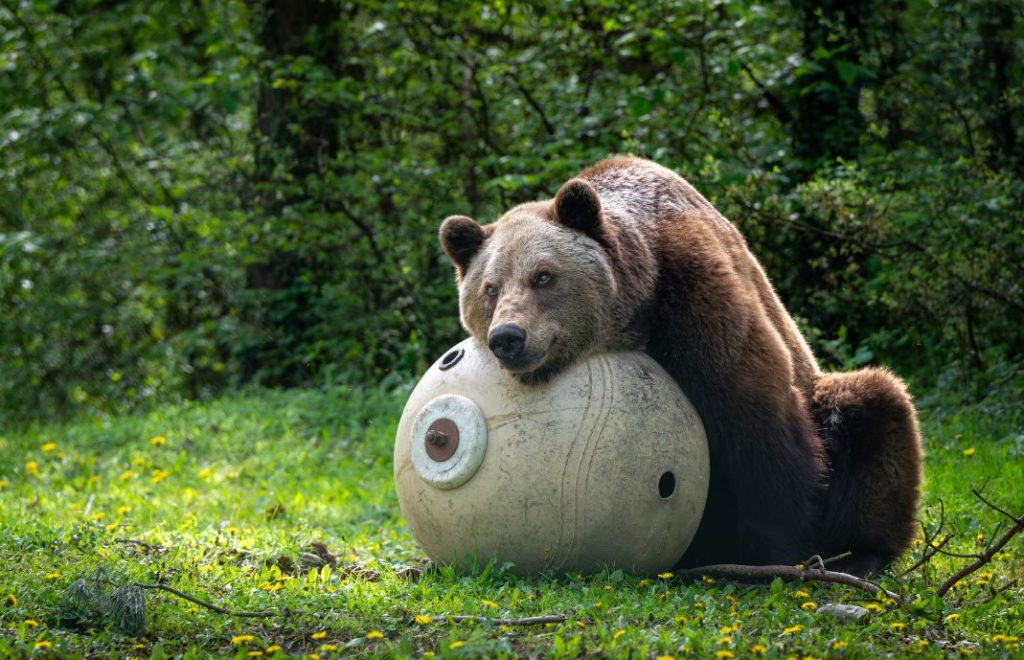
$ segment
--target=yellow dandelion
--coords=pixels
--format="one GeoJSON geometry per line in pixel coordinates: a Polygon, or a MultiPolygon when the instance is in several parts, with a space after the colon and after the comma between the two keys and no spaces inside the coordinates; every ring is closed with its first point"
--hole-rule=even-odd
{"type": "Polygon", "coordinates": [[[142,643],[137,643],[132,645],[133,650],[138,650],[143,649],[147,646],[146,645],[142,643]]]}
{"type": "Polygon", "coordinates": [[[143,457],[138,456],[134,457],[133,457],[131,461],[132,465],[137,466],[141,466],[145,464],[145,460],[143,457]]]}
{"type": "Polygon", "coordinates": [[[930,641],[926,639],[919,639],[917,643],[919,647],[923,648],[930,645],[930,641]]]}
{"type": "Polygon", "coordinates": [[[657,575],[657,577],[661,579],[666,580],[670,579],[674,577],[674,573],[670,572],[664,572],[657,575]]]}
{"type": "Polygon", "coordinates": [[[832,650],[842,650],[848,646],[848,642],[842,640],[838,640],[833,642],[831,646],[832,650]]]}
{"type": "Polygon", "coordinates": [[[52,580],[59,579],[61,575],[59,572],[52,572],[45,575],[45,579],[52,580]]]}
{"type": "Polygon", "coordinates": [[[320,656],[319,655],[314,653],[311,653],[304,656],[307,660],[320,660],[320,656]]]}
{"type": "Polygon", "coordinates": [[[613,639],[616,640],[625,635],[626,631],[622,629],[618,629],[613,635],[613,639]]]}
{"type": "Polygon", "coordinates": [[[810,594],[806,591],[800,590],[793,593],[792,596],[795,599],[805,599],[810,597],[810,594]]]}
{"type": "Polygon", "coordinates": [[[106,524],[104,528],[106,532],[111,533],[117,530],[120,526],[120,524],[116,522],[112,522],[107,524],[106,524]]]}
{"type": "Polygon", "coordinates": [[[414,616],[414,620],[416,624],[422,625],[426,625],[432,623],[432,617],[425,615],[422,614],[414,616]]]}
{"type": "Polygon", "coordinates": [[[281,650],[283,648],[279,645],[274,644],[266,647],[265,652],[268,654],[273,654],[281,650]]]}
{"type": "Polygon", "coordinates": [[[902,631],[906,628],[906,624],[901,622],[897,622],[890,624],[890,628],[895,631],[902,631]]]}
{"type": "Polygon", "coordinates": [[[675,617],[675,622],[678,623],[684,623],[688,621],[688,617],[685,615],[679,615],[675,617]]]}
{"type": "Polygon", "coordinates": [[[981,545],[985,542],[985,537],[984,533],[979,532],[975,537],[975,541],[977,545],[981,545]]]}
{"type": "Polygon", "coordinates": [[[25,469],[26,473],[30,476],[38,476],[38,463],[35,461],[28,461],[25,465],[25,469]]]}
{"type": "Polygon", "coordinates": [[[318,649],[318,651],[325,652],[335,651],[339,648],[338,645],[332,644],[322,644],[318,649]]]}
{"type": "Polygon", "coordinates": [[[18,599],[13,593],[9,593],[5,599],[5,605],[14,607],[13,606],[17,605],[18,599]]]}
{"type": "Polygon", "coordinates": [[[311,639],[318,640],[323,639],[327,637],[327,631],[320,631],[314,633],[310,635],[311,639]]]}
{"type": "Polygon", "coordinates": [[[916,547],[924,544],[924,540],[920,538],[916,538],[914,539],[913,540],[912,545],[916,547]]]}
{"type": "Polygon", "coordinates": [[[674,656],[668,655],[658,655],[660,656],[656,656],[656,660],[675,660],[674,656]]]}
{"type": "Polygon", "coordinates": [[[483,599],[482,601],[481,599],[481,604],[489,608],[496,608],[498,607],[497,603],[494,602],[489,600],[483,599]]]}
{"type": "Polygon", "coordinates": [[[969,457],[973,456],[976,452],[976,451],[975,447],[968,447],[963,450],[963,456],[968,457],[969,457]]]}
{"type": "Polygon", "coordinates": [[[717,643],[721,645],[724,645],[731,644],[733,640],[732,637],[728,636],[724,636],[724,637],[719,638],[717,643]]]}
{"type": "Polygon", "coordinates": [[[959,614],[955,613],[951,613],[944,617],[944,621],[947,623],[954,621],[959,618],[959,614]]]}
{"type": "Polygon", "coordinates": [[[34,645],[34,649],[39,650],[44,650],[53,648],[53,643],[49,641],[45,640],[39,640],[34,645]]]}
{"type": "Polygon", "coordinates": [[[595,608],[598,609],[603,608],[604,605],[603,602],[598,601],[593,604],[594,609],[595,608]]]}
{"type": "Polygon", "coordinates": [[[131,507],[129,506],[121,506],[116,509],[116,513],[120,516],[124,516],[125,515],[131,511],[131,507]]]}
{"type": "Polygon", "coordinates": [[[158,468],[152,470],[151,479],[152,483],[157,484],[163,481],[169,476],[170,472],[158,468]]]}
{"type": "Polygon", "coordinates": [[[131,470],[126,470],[119,475],[119,479],[121,482],[125,482],[136,476],[137,473],[131,470]]]}
{"type": "Polygon", "coordinates": [[[753,655],[765,655],[767,651],[767,647],[762,644],[755,644],[750,647],[749,651],[753,655]]]}
{"type": "Polygon", "coordinates": [[[7,488],[9,484],[7,480],[5,479],[0,479],[0,490],[2,490],[7,488]]]}
{"type": "Polygon", "coordinates": [[[817,656],[807,655],[803,656],[801,660],[818,660],[817,656]]]}
{"type": "Polygon", "coordinates": [[[199,479],[206,480],[212,477],[213,473],[212,469],[209,467],[204,467],[196,473],[199,479]]]}
{"type": "Polygon", "coordinates": [[[465,645],[464,641],[457,640],[448,645],[448,650],[453,650],[461,647],[465,645]]]}
{"type": "Polygon", "coordinates": [[[722,627],[718,630],[720,634],[727,634],[738,631],[740,627],[738,622],[733,624],[733,625],[722,627]]]}
{"type": "Polygon", "coordinates": [[[800,624],[793,625],[795,626],[788,627],[783,630],[781,634],[786,635],[795,633],[803,630],[803,626],[800,624]]]}
{"type": "Polygon", "coordinates": [[[730,660],[736,657],[735,656],[734,653],[728,650],[720,650],[715,652],[715,657],[721,660],[730,660]]]}
{"type": "Polygon", "coordinates": [[[716,580],[708,576],[701,576],[701,579],[703,583],[708,585],[712,585],[716,584],[716,580]]]}
{"type": "Polygon", "coordinates": [[[158,435],[150,438],[149,443],[154,446],[158,446],[166,444],[166,437],[158,435]]]}
{"type": "Polygon", "coordinates": [[[33,619],[25,619],[22,624],[26,626],[27,627],[34,628],[38,626],[39,625],[38,621],[37,621],[33,619]]]}
{"type": "Polygon", "coordinates": [[[383,632],[376,630],[372,630],[366,634],[367,639],[382,639],[384,636],[383,632]]]}
{"type": "Polygon", "coordinates": [[[40,446],[40,450],[44,453],[48,453],[56,450],[57,446],[56,442],[48,442],[40,446]]]}
{"type": "Polygon", "coordinates": [[[263,656],[265,652],[258,650],[250,650],[252,651],[248,651],[247,656],[252,657],[256,657],[263,656]]]}
{"type": "Polygon", "coordinates": [[[255,636],[248,634],[243,634],[232,637],[231,644],[236,645],[241,645],[256,640],[255,636]]]}
{"type": "Polygon", "coordinates": [[[884,610],[881,605],[877,603],[871,602],[873,603],[867,603],[864,607],[869,611],[873,613],[878,613],[884,610]]]}
{"type": "Polygon", "coordinates": [[[422,653],[422,657],[435,657],[435,653],[431,651],[425,651],[422,653]]]}
{"type": "Polygon", "coordinates": [[[96,512],[87,517],[87,520],[94,521],[102,520],[105,516],[104,512],[96,512]]]}
{"type": "Polygon", "coordinates": [[[644,588],[649,587],[651,583],[650,580],[646,579],[641,579],[638,583],[638,587],[640,588],[644,588]]]}
{"type": "Polygon", "coordinates": [[[800,605],[802,610],[807,611],[817,610],[817,604],[812,601],[806,601],[800,605]]]}
{"type": "Polygon", "coordinates": [[[273,592],[279,591],[283,585],[281,582],[271,582],[267,581],[260,584],[259,587],[262,590],[273,592]]]}

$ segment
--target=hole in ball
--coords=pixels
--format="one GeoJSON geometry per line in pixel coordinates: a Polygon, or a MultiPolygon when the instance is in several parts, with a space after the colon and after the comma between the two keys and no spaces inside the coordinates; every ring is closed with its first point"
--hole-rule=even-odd
{"type": "Polygon", "coordinates": [[[660,476],[658,484],[658,491],[661,498],[666,499],[670,498],[674,493],[676,489],[676,481],[674,475],[671,471],[667,471],[660,476]]]}
{"type": "Polygon", "coordinates": [[[444,355],[439,366],[440,370],[448,370],[460,361],[464,354],[464,349],[458,348],[444,355]]]}

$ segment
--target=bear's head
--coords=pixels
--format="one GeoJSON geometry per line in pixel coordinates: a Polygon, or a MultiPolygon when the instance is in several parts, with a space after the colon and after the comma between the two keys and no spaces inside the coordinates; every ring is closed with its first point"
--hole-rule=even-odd
{"type": "Polygon", "coordinates": [[[451,216],[442,223],[439,233],[442,246],[455,266],[459,292],[461,322],[468,332],[491,349],[503,367],[524,383],[532,383],[546,380],[582,356],[602,347],[609,334],[610,311],[617,293],[617,282],[608,249],[614,235],[603,216],[597,192],[583,179],[573,179],[564,184],[552,201],[529,203],[514,208],[493,224],[482,226],[466,216],[451,216]]]}

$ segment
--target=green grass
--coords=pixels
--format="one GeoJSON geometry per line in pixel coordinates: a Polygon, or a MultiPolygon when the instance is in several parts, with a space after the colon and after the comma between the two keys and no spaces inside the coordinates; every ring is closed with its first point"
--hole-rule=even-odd
{"type": "MultiPolygon", "coordinates": [[[[229,397],[212,403],[162,407],[148,414],[82,421],[0,434],[0,656],[227,657],[320,655],[469,656],[520,655],[642,657],[670,656],[745,657],[763,648],[768,657],[861,657],[889,654],[1014,656],[1020,652],[1013,638],[1024,639],[1024,588],[1019,584],[983,605],[970,605],[1012,579],[1024,581],[1021,536],[991,565],[940,600],[933,595],[938,584],[964,561],[940,557],[906,579],[898,576],[924,548],[920,547],[879,580],[907,598],[905,607],[874,601],[868,618],[845,624],[817,614],[804,603],[871,603],[863,591],[817,583],[748,586],[721,581],[690,584],[613,573],[520,579],[492,565],[469,577],[427,565],[399,516],[390,470],[393,433],[405,398],[372,390],[259,392],[229,397]],[[130,583],[163,583],[234,611],[279,611],[264,618],[240,618],[214,612],[162,591],[146,590],[144,629],[127,635],[102,608],[69,599],[70,587],[103,571],[97,590],[130,583]],[[486,623],[418,623],[415,617],[458,614],[503,617],[566,614],[565,624],[509,627],[486,623]],[[318,569],[314,541],[338,557],[333,566],[318,569]]],[[[928,468],[923,518],[934,526],[943,500],[947,525],[958,534],[948,547],[960,552],[977,551],[991,536],[1001,517],[972,498],[969,486],[987,483],[985,494],[1018,514],[1024,506],[1024,439],[1019,416],[980,408],[923,412],[928,468]]]]}

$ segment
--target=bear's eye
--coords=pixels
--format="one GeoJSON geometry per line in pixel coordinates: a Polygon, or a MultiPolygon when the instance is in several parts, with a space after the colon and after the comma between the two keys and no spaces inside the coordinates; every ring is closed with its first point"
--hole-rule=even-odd
{"type": "Polygon", "coordinates": [[[548,286],[553,280],[553,275],[547,271],[543,271],[534,276],[533,282],[533,286],[538,288],[548,286]]]}
{"type": "Polygon", "coordinates": [[[493,285],[488,284],[485,288],[485,293],[487,297],[492,299],[496,298],[497,294],[497,288],[493,285]]]}

